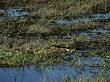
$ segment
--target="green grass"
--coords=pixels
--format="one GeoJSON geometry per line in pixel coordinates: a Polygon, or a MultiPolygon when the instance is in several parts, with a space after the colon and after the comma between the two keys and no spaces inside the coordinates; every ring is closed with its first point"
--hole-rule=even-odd
{"type": "MultiPolygon", "coordinates": [[[[64,49],[65,46],[68,46],[68,42],[64,44],[63,40],[61,43],[59,42],[60,45],[64,46],[64,47],[60,48],[59,46],[59,48],[54,46],[50,46],[54,44],[51,44],[56,42],[50,42],[50,43],[46,41],[47,42],[42,41],[41,43],[41,41],[37,44],[40,46],[35,45],[35,44],[34,42],[32,46],[32,43],[27,43],[25,44],[21,47],[15,47],[15,45],[12,49],[5,47],[1,49],[0,50],[0,63],[1,61],[0,65],[3,66],[18,66],[37,64],[64,64],[66,62],[70,64],[72,64],[78,66],[79,66],[78,62],[81,58],[85,57],[94,56],[98,54],[100,56],[106,59],[105,62],[106,64],[105,65],[109,66],[109,62],[108,60],[110,57],[110,52],[102,48],[102,49],[91,50],[89,51],[83,52],[83,55],[81,55],[82,53],[76,50],[75,47],[66,49],[65,47],[64,49]],[[77,58],[71,60],[71,59],[68,61],[65,60],[66,57],[74,53],[75,53],[76,53],[77,58]]],[[[58,41],[56,45],[58,46],[58,41]]],[[[83,50],[85,48],[84,46],[83,50]]]]}
{"type": "MultiPolygon", "coordinates": [[[[0,22],[0,35],[1,39],[0,50],[0,66],[15,66],[36,65],[45,65],[66,64],[73,65],[78,67],[82,67],[83,66],[79,63],[82,58],[99,55],[103,58],[104,58],[103,65],[104,66],[108,66],[110,67],[109,61],[110,57],[110,51],[106,49],[109,48],[110,42],[110,38],[107,39],[103,41],[93,41],[89,38],[85,36],[75,34],[75,31],[83,30],[93,28],[95,28],[100,25],[105,26],[110,29],[110,23],[108,22],[94,22],[83,24],[72,24],[67,26],[61,25],[56,25],[51,22],[51,20],[59,18],[63,18],[68,17],[73,19],[82,16],[86,16],[92,13],[92,12],[96,13],[101,12],[106,13],[110,12],[110,0],[49,0],[48,3],[40,2],[42,3],[36,2],[36,3],[30,0],[25,0],[19,1],[21,0],[17,0],[13,4],[12,0],[8,0],[8,2],[0,3],[0,6],[10,7],[19,6],[29,7],[32,12],[32,16],[39,17],[39,19],[27,19],[25,22],[15,21],[0,22]],[[74,59],[69,58],[67,57],[71,55],[72,54],[76,55],[74,59]],[[64,39],[61,37],[65,36],[66,35],[70,36],[70,39],[64,39]],[[85,50],[85,53],[80,51],[85,50]]],[[[106,82],[102,77],[103,77],[103,69],[100,75],[99,73],[99,77],[95,80],[91,79],[86,80],[82,78],[81,78],[76,82],[106,82]]],[[[77,81],[71,78],[65,77],[64,76],[63,81],[64,82],[75,82],[77,81]]]]}
{"type": "MultiPolygon", "coordinates": [[[[96,51],[86,52],[91,56],[93,56],[100,52],[102,54],[101,56],[105,57],[109,57],[109,52],[104,51],[108,46],[110,40],[102,41],[92,41],[88,38],[84,36],[80,35],[75,35],[71,32],[75,29],[79,29],[78,30],[85,28],[83,29],[87,29],[90,27],[84,27],[82,28],[77,26],[77,27],[72,26],[70,28],[72,29],[68,31],[63,29],[63,26],[62,28],[60,27],[56,28],[54,27],[55,25],[50,24],[46,26],[42,24],[43,22],[40,23],[40,20],[39,22],[32,25],[27,25],[26,27],[24,23],[20,25],[21,24],[16,25],[17,27],[12,26],[12,24],[7,25],[3,27],[2,26],[1,34],[3,35],[3,39],[2,48],[0,48],[0,54],[1,66],[3,65],[10,66],[14,66],[34,64],[54,64],[63,63],[65,62],[64,59],[67,55],[78,49],[85,49],[85,50],[89,48],[93,48],[97,49],[96,51]],[[65,39],[57,38],[53,37],[56,35],[57,36],[61,35],[61,31],[63,35],[64,34],[69,35],[72,37],[69,39],[65,39]],[[9,37],[13,39],[10,41],[9,42],[9,37]],[[22,28],[20,27],[24,25],[25,27],[22,28]],[[60,29],[58,33],[57,30],[59,29],[60,29]],[[78,43],[79,45],[75,44],[78,43]],[[56,29],[53,29],[54,28],[56,29]]],[[[70,63],[74,62],[74,60],[69,62],[70,63]]]]}
{"type": "Polygon", "coordinates": [[[100,12],[98,11],[105,12],[110,12],[109,5],[109,0],[62,0],[49,0],[48,3],[43,3],[37,6],[35,4],[38,4],[38,2],[36,2],[34,5],[33,2],[26,0],[25,1],[23,0],[20,2],[18,2],[19,0],[15,2],[13,2],[9,0],[9,2],[0,3],[6,7],[19,6],[31,7],[30,8],[31,11],[32,9],[32,15],[38,17],[40,17],[40,19],[37,19],[33,20],[28,19],[24,22],[14,21],[0,22],[0,33],[2,37],[2,46],[0,49],[0,57],[1,65],[10,65],[8,66],[17,65],[37,64],[46,62],[46,64],[62,63],[64,58],[67,54],[71,53],[79,48],[81,49],[94,47],[95,48],[99,50],[100,51],[94,51],[94,53],[90,52],[87,52],[91,54],[89,55],[94,55],[99,52],[103,53],[104,55],[101,56],[107,57],[109,56],[109,52],[103,52],[105,48],[106,44],[106,43],[109,44],[109,39],[106,40],[104,44],[105,44],[105,46],[104,46],[102,41],[99,41],[100,45],[97,45],[98,42],[92,41],[87,37],[80,35],[74,34],[74,30],[78,30],[76,31],[84,29],[94,28],[100,25],[104,25],[108,27],[109,29],[110,25],[109,22],[93,22],[86,24],[73,24],[68,26],[56,25],[52,23],[51,22],[52,19],[58,18],[62,18],[66,17],[73,18],[79,17],[83,15],[88,15],[92,12],[100,12]],[[64,35],[68,35],[72,37],[70,39],[66,39],[56,38],[59,37],[63,37],[64,35]],[[78,42],[83,42],[78,46],[79,45],[74,45],[78,42]],[[32,5],[33,3],[34,8],[31,9],[32,5]],[[10,42],[9,39],[12,38],[12,39],[10,42]],[[106,4],[106,5],[104,8],[103,6],[106,4]],[[65,49],[68,47],[70,49],[65,49]],[[55,46],[60,46],[60,48],[58,47],[55,46]],[[84,44],[86,45],[81,45],[84,44]],[[103,46],[104,48],[101,47],[103,46]]]}
{"type": "Polygon", "coordinates": [[[72,0],[64,0],[66,1],[62,0],[53,0],[51,1],[47,4],[39,8],[38,12],[35,14],[38,15],[44,18],[44,17],[47,18],[55,18],[70,17],[75,17],[83,15],[86,15],[92,12],[98,11],[100,10],[101,7],[103,12],[104,10],[105,12],[109,10],[105,10],[108,9],[109,1],[110,0],[99,0],[101,1],[97,0],[78,0],[80,1],[72,0]],[[100,6],[105,5],[102,3],[106,3],[106,4],[105,8],[106,6],[107,8],[104,9],[100,6]],[[99,9],[97,9],[97,5],[98,7],[99,9]]]}
{"type": "MultiPolygon", "coordinates": [[[[73,79],[69,80],[69,82],[107,82],[107,81],[101,78],[95,79],[97,80],[89,79],[85,79],[81,78],[78,80],[71,80],[73,79]]],[[[66,78],[62,81],[64,82],[68,82],[68,81],[66,78]]]]}

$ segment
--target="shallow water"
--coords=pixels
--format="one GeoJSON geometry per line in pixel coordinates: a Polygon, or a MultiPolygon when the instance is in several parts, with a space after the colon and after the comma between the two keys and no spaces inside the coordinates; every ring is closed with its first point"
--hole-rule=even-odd
{"type": "Polygon", "coordinates": [[[80,35],[82,35],[94,40],[98,40],[110,38],[110,29],[107,29],[107,27],[101,26],[91,29],[88,29],[84,31],[80,32],[80,35]]]}
{"type": "Polygon", "coordinates": [[[97,14],[92,14],[86,17],[87,16],[83,16],[79,18],[73,18],[67,19],[69,18],[57,19],[53,20],[53,23],[60,25],[69,25],[73,24],[84,23],[97,22],[104,21],[102,22],[107,21],[105,22],[110,21],[110,13],[100,14],[102,13],[95,13],[97,14]]]}
{"type": "Polygon", "coordinates": [[[102,64],[103,60],[103,58],[96,56],[94,57],[87,57],[80,60],[80,65],[81,63],[82,67],[79,67],[71,65],[62,65],[46,66],[33,66],[17,67],[8,68],[6,67],[1,67],[0,70],[0,82],[62,82],[64,78],[69,78],[77,81],[78,80],[81,78],[85,79],[88,80],[86,79],[92,80],[96,79],[101,74],[102,70],[107,70],[104,73],[102,78],[106,78],[105,79],[110,81],[110,70],[109,68],[107,69],[100,67],[104,64],[102,64]]]}
{"type": "Polygon", "coordinates": [[[103,20],[101,21],[106,20],[104,21],[110,20],[110,13],[103,14],[99,13],[97,14],[92,14],[91,17],[92,15],[92,20],[96,21],[100,21],[103,20]]]}
{"type": "MultiPolygon", "coordinates": [[[[110,13],[102,13],[104,14],[98,13],[94,13],[96,14],[92,14],[88,16],[83,16],[79,18],[71,18],[67,19],[69,18],[58,19],[54,19],[52,22],[56,24],[63,25],[68,25],[80,23],[89,23],[95,21],[110,21],[110,13]]],[[[0,16],[0,20],[6,19],[5,20],[10,18],[8,17],[12,17],[9,19],[12,20],[17,17],[20,17],[18,18],[26,16],[31,16],[31,11],[26,11],[26,9],[24,8],[7,8],[5,9],[1,8],[0,10],[0,14],[3,14],[0,16]]]]}
{"type": "Polygon", "coordinates": [[[2,16],[0,16],[0,21],[13,20],[18,20],[18,19],[26,17],[31,16],[31,12],[24,10],[26,9],[18,8],[8,8],[4,9],[0,9],[1,12],[2,10],[1,14],[2,12],[2,16]]]}
{"type": "Polygon", "coordinates": [[[53,23],[61,25],[68,25],[80,23],[88,23],[92,21],[92,20],[86,17],[81,17],[83,18],[71,19],[67,20],[69,19],[57,19],[53,21],[53,23]]]}
{"type": "Polygon", "coordinates": [[[11,17],[15,17],[26,16],[30,16],[30,12],[28,12],[22,9],[12,8],[6,10],[7,14],[7,16],[11,17]]]}

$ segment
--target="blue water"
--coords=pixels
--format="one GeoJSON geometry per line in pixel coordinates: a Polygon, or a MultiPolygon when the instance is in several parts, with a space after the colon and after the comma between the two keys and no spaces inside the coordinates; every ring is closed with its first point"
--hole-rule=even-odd
{"type": "MultiPolygon", "coordinates": [[[[63,65],[47,66],[33,66],[17,67],[8,68],[6,67],[1,67],[0,70],[0,82],[62,82],[63,78],[66,77],[72,78],[72,79],[77,81],[78,80],[81,78],[86,79],[93,79],[97,78],[101,71],[103,66],[102,65],[102,60],[104,60],[100,57],[96,56],[94,57],[88,57],[80,60],[80,64],[83,66],[81,68],[73,65],[63,65]]],[[[102,75],[105,75],[102,77],[110,81],[110,69],[108,69],[110,68],[106,69],[106,72],[102,75]]]]}
{"type": "Polygon", "coordinates": [[[22,9],[12,8],[6,10],[7,14],[7,16],[12,17],[16,17],[29,16],[31,15],[30,12],[28,12],[22,9]]]}
{"type": "Polygon", "coordinates": [[[76,77],[77,73],[75,70],[77,69],[73,68],[69,67],[71,66],[63,66],[65,67],[59,66],[54,66],[56,67],[52,66],[48,66],[44,68],[38,69],[34,66],[30,66],[28,67],[23,67],[7,68],[0,68],[0,82],[45,82],[43,81],[48,82],[61,82],[61,77],[62,77],[67,74],[68,75],[70,76],[75,75],[76,77]]]}

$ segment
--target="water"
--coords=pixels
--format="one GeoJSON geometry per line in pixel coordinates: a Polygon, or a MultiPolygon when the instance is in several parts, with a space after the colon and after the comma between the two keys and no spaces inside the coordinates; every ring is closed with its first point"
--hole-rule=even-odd
{"type": "Polygon", "coordinates": [[[90,57],[81,59],[80,64],[84,66],[103,66],[103,58],[99,57],[100,56],[96,56],[94,57],[90,57]]]}
{"type": "Polygon", "coordinates": [[[5,12],[3,9],[0,9],[0,16],[3,16],[5,12]]]}
{"type": "Polygon", "coordinates": [[[103,14],[99,13],[97,14],[92,14],[91,17],[92,15],[92,20],[97,21],[102,21],[107,20],[105,21],[110,20],[110,13],[103,14]]]}
{"type": "Polygon", "coordinates": [[[32,15],[30,13],[22,9],[12,8],[6,10],[7,14],[7,16],[12,17],[17,17],[28,16],[32,15]]]}
{"type": "MultiPolygon", "coordinates": [[[[95,21],[109,21],[110,19],[110,13],[105,13],[103,14],[99,13],[95,13],[97,14],[92,14],[86,17],[87,16],[83,16],[79,18],[75,18],[67,19],[69,18],[58,19],[54,19],[52,22],[56,24],[63,25],[68,25],[82,23],[89,23],[95,21]]],[[[5,20],[9,19],[10,16],[10,20],[12,20],[18,18],[27,16],[31,16],[31,11],[26,11],[26,9],[24,8],[8,8],[4,9],[0,9],[0,20],[3,20],[3,17],[5,20]],[[5,15],[5,19],[4,17],[5,15]]]]}
{"type": "Polygon", "coordinates": [[[57,19],[53,21],[53,23],[61,25],[68,25],[81,23],[88,23],[92,21],[92,20],[86,17],[81,17],[83,18],[71,19],[67,20],[69,19],[57,19]]]}
{"type": "Polygon", "coordinates": [[[98,40],[110,38],[110,30],[108,29],[106,28],[108,27],[100,26],[92,29],[88,29],[84,31],[83,31],[79,34],[82,35],[94,40],[98,40]]]}
{"type": "Polygon", "coordinates": [[[23,19],[23,18],[31,16],[31,12],[30,11],[26,11],[26,9],[20,8],[7,8],[5,9],[0,9],[1,13],[0,17],[0,21],[12,20],[16,20],[23,19]]]}
{"type": "MultiPolygon", "coordinates": [[[[71,79],[72,77],[72,79],[77,81],[78,80],[81,78],[86,79],[95,79],[100,75],[101,71],[102,70],[103,70],[101,66],[102,64],[102,60],[104,60],[100,57],[97,56],[93,57],[89,57],[82,59],[81,59],[80,63],[82,66],[81,68],[76,66],[70,65],[58,65],[50,66],[52,65],[48,66],[33,66],[17,67],[10,67],[12,68],[2,67],[0,69],[0,82],[62,82],[65,77],[67,77],[71,79]]],[[[105,73],[103,74],[104,76],[102,77],[110,81],[110,69],[107,69],[105,73]]]]}
{"type": "Polygon", "coordinates": [[[97,14],[92,14],[86,17],[87,16],[85,16],[78,18],[73,18],[67,19],[69,18],[57,19],[53,20],[53,23],[60,25],[69,25],[73,24],[84,23],[97,22],[104,21],[102,22],[106,21],[110,21],[110,13],[100,14],[102,13],[95,13],[97,14]]]}

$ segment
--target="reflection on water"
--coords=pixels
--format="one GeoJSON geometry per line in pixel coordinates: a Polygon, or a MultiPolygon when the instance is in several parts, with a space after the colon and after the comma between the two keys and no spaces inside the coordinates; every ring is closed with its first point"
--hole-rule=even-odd
{"type": "Polygon", "coordinates": [[[110,81],[110,70],[109,68],[103,69],[103,66],[99,66],[101,65],[103,60],[102,59],[101,57],[96,56],[94,57],[89,57],[82,59],[81,58],[80,65],[81,63],[82,67],[73,66],[69,65],[68,66],[66,65],[62,65],[48,66],[42,66],[36,67],[38,66],[33,66],[17,67],[9,68],[5,67],[1,67],[0,70],[0,82],[62,82],[63,78],[66,77],[72,78],[74,80],[79,80],[80,78],[87,79],[94,79],[98,78],[98,77],[101,73],[102,70],[106,70],[103,75],[103,79],[104,78],[110,81]]]}
{"type": "MultiPolygon", "coordinates": [[[[6,81],[11,82],[37,82],[35,81],[40,82],[46,82],[44,81],[49,82],[57,82],[55,81],[59,82],[58,79],[59,81],[62,75],[66,73],[67,70],[69,72],[67,73],[72,73],[72,68],[67,67],[65,68],[57,66],[58,67],[49,66],[42,69],[37,69],[39,70],[35,69],[35,67],[33,66],[29,66],[31,67],[27,67],[21,68],[23,67],[19,68],[1,68],[0,71],[0,78],[1,76],[0,81],[4,82],[8,82],[6,81]]],[[[74,70],[73,73],[74,75],[74,70]]]]}

